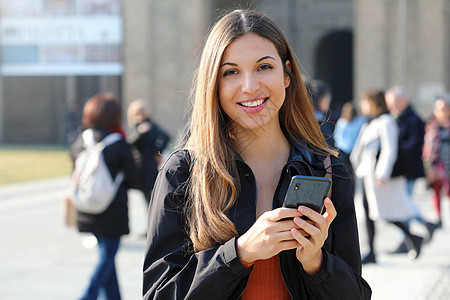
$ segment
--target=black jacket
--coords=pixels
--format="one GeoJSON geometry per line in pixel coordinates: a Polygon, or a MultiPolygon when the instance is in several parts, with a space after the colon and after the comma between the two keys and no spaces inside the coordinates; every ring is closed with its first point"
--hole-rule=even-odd
{"type": "MultiPolygon", "coordinates": [[[[102,213],[97,215],[80,212],[77,213],[77,225],[80,232],[90,232],[94,234],[106,237],[116,238],[129,233],[128,202],[127,190],[130,188],[138,188],[140,183],[136,165],[129,146],[126,141],[123,139],[115,143],[108,146],[103,150],[105,162],[114,178],[121,169],[124,173],[124,180],[120,186],[114,199],[108,208],[102,213]]],[[[73,161],[83,149],[83,144],[81,134],[79,134],[72,145],[71,151],[73,161]]],[[[95,139],[99,141],[111,132],[96,130],[94,134],[95,139]]]]}
{"type": "MultiPolygon", "coordinates": [[[[245,288],[249,276],[252,270],[244,267],[236,255],[236,237],[222,245],[193,254],[189,249],[189,239],[184,209],[186,208],[186,181],[189,177],[191,161],[186,149],[173,153],[159,172],[149,209],[149,219],[148,242],[144,264],[143,287],[143,299],[238,299],[245,288]]],[[[317,275],[310,276],[305,273],[296,257],[295,250],[284,251],[279,254],[281,271],[288,289],[293,299],[370,299],[371,289],[361,276],[361,262],[357,227],[349,176],[341,165],[333,165],[340,161],[332,157],[332,170],[333,174],[332,199],[338,213],[330,228],[329,236],[323,248],[324,258],[323,267],[317,275]]],[[[234,222],[239,235],[244,233],[255,223],[256,195],[255,179],[249,166],[238,157],[237,164],[241,185],[241,192],[234,206],[227,212],[227,216],[234,222]]],[[[325,172],[321,158],[299,146],[292,146],[289,162],[285,166],[274,197],[274,208],[281,206],[291,177],[298,174],[324,176],[325,172]]]]}
{"type": "Polygon", "coordinates": [[[392,177],[403,176],[410,179],[417,178],[425,176],[424,168],[422,158],[422,152],[424,141],[424,128],[425,124],[415,112],[410,105],[396,118],[399,129],[398,148],[398,155],[392,173],[392,177]]]}

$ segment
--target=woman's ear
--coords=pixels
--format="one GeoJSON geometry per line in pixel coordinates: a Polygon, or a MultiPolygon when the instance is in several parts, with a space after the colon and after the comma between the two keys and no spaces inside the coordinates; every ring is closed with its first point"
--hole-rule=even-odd
{"type": "Polygon", "coordinates": [[[290,84],[291,80],[289,74],[286,72],[289,71],[290,73],[291,69],[291,64],[289,60],[288,59],[285,63],[284,81],[284,83],[285,88],[288,88],[290,84]]]}

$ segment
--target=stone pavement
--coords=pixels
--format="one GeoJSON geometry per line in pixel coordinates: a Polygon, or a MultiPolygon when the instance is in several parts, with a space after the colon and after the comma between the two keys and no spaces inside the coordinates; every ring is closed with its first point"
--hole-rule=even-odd
{"type": "MultiPolygon", "coordinates": [[[[58,179],[11,185],[0,188],[0,300],[23,300],[27,299],[44,300],[70,300],[79,299],[87,284],[97,258],[97,247],[86,248],[82,243],[88,241],[85,235],[81,235],[73,228],[64,226],[61,203],[68,190],[68,178],[59,178],[58,179]]],[[[146,206],[144,200],[137,191],[130,191],[130,226],[131,234],[122,239],[122,243],[116,258],[116,264],[122,296],[124,300],[141,299],[141,286],[143,254],[145,250],[145,240],[139,236],[146,230],[146,206]]]]}
{"type": "MultiPolygon", "coordinates": [[[[50,180],[31,182],[0,187],[0,299],[5,300],[33,299],[38,300],[75,300],[82,294],[97,258],[97,248],[84,246],[83,241],[88,246],[86,237],[78,233],[75,229],[66,227],[63,222],[61,202],[67,192],[68,178],[59,178],[50,180]]],[[[413,262],[403,255],[388,255],[387,251],[393,249],[401,238],[401,234],[394,226],[383,223],[377,223],[376,247],[379,254],[377,264],[364,266],[363,275],[373,289],[373,299],[450,299],[450,221],[445,219],[443,228],[437,231],[432,241],[424,246],[421,256],[413,262]]],[[[142,264],[145,247],[145,241],[141,236],[146,226],[146,208],[144,200],[139,192],[130,190],[130,221],[131,233],[123,239],[116,261],[123,300],[141,299],[142,264]]],[[[429,199],[429,192],[420,181],[415,191],[415,200],[424,213],[424,217],[431,219],[433,215],[429,199]]],[[[362,252],[366,251],[364,231],[361,230],[360,237],[362,245],[362,252]]],[[[443,208],[446,213],[450,211],[447,199],[443,208]]],[[[413,228],[419,232],[421,228],[413,224],[413,228]]]]}
{"type": "MultiPolygon", "coordinates": [[[[389,254],[388,252],[396,248],[404,236],[396,226],[382,222],[376,223],[376,229],[375,246],[377,254],[377,264],[363,265],[363,276],[371,286],[373,293],[372,299],[379,300],[391,299],[444,300],[450,299],[450,210],[449,199],[445,198],[442,206],[443,218],[443,227],[435,231],[432,240],[424,245],[420,256],[415,260],[411,260],[404,254],[389,254]]],[[[426,182],[422,179],[418,179],[413,194],[414,201],[419,207],[424,219],[435,222],[435,214],[430,202],[431,190],[426,189],[426,182]]],[[[359,202],[355,202],[359,225],[361,248],[363,254],[367,251],[365,230],[362,215],[362,207],[359,202]]],[[[422,226],[413,222],[411,226],[412,232],[426,237],[426,232],[422,226]]]]}

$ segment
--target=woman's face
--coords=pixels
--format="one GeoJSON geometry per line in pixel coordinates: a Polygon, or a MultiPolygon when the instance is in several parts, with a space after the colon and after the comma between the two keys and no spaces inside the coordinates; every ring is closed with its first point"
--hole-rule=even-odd
{"type": "Polygon", "coordinates": [[[290,85],[290,79],[284,71],[282,62],[275,47],[272,42],[253,33],[249,33],[235,40],[225,49],[220,66],[218,90],[220,104],[223,110],[239,129],[250,130],[265,128],[269,126],[279,126],[278,113],[285,100],[285,89],[290,85]]]}
{"type": "Polygon", "coordinates": [[[440,124],[443,125],[447,126],[447,125],[450,121],[450,108],[448,104],[443,99],[439,99],[435,101],[434,110],[434,115],[440,124]]]}
{"type": "Polygon", "coordinates": [[[370,116],[372,112],[372,106],[368,98],[364,97],[360,100],[360,102],[359,103],[361,111],[361,113],[365,116],[370,116]]]}
{"type": "Polygon", "coordinates": [[[133,120],[135,124],[138,124],[145,120],[148,117],[144,108],[138,108],[140,109],[136,110],[134,117],[134,120],[133,120]]]}

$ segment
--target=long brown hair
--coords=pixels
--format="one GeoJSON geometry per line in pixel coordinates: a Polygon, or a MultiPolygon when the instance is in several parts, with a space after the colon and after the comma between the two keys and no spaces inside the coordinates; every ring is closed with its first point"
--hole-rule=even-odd
{"type": "Polygon", "coordinates": [[[317,121],[315,117],[312,104],[307,94],[294,53],[288,44],[284,35],[275,23],[267,16],[251,10],[235,10],[222,17],[211,29],[202,54],[193,89],[193,105],[186,146],[196,158],[192,170],[189,184],[190,190],[190,205],[188,209],[188,223],[194,251],[200,251],[225,242],[237,234],[235,227],[226,214],[236,201],[239,192],[240,184],[235,163],[235,153],[230,133],[230,125],[232,121],[220,108],[218,94],[219,69],[224,51],[234,40],[248,33],[255,33],[273,43],[283,63],[285,73],[290,77],[290,84],[286,91],[286,99],[279,112],[280,123],[283,131],[288,137],[304,140],[310,148],[317,152],[328,154],[337,154],[334,150],[329,149],[322,135],[317,121]],[[286,65],[286,61],[290,61],[290,69],[286,65]]]}

